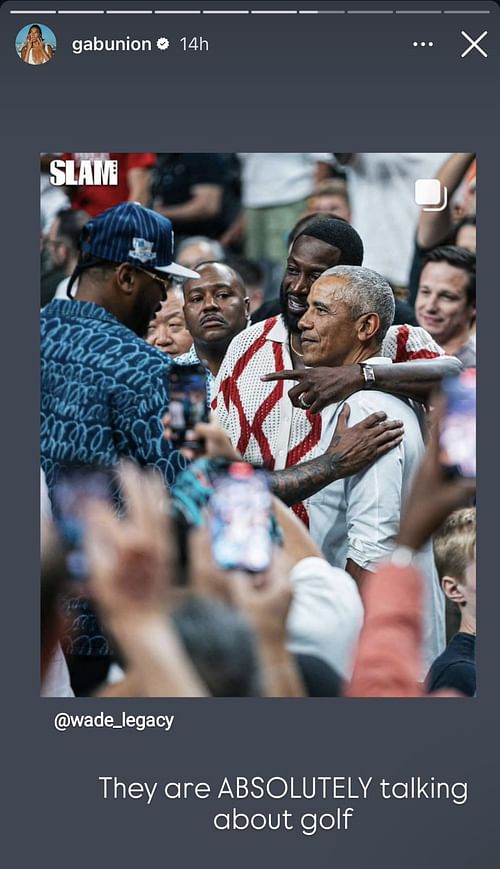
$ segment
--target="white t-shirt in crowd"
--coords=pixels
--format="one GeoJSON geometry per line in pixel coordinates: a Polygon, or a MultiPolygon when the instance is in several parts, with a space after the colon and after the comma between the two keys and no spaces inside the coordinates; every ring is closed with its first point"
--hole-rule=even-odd
{"type": "MultiPolygon", "coordinates": [[[[349,428],[375,411],[385,411],[389,419],[401,419],[404,424],[404,437],[402,443],[358,474],[334,482],[310,498],[309,505],[311,535],[331,564],[344,569],[348,558],[364,569],[372,570],[389,556],[395,547],[394,539],[399,529],[401,513],[424,454],[424,444],[417,415],[407,403],[389,394],[364,390],[349,396],[348,401],[350,409],[349,428]]],[[[416,563],[425,578],[424,625],[424,666],[426,671],[445,647],[444,600],[434,562],[430,541],[417,556],[416,563]]],[[[322,436],[315,454],[322,455],[329,445],[344,402],[326,407],[322,412],[322,436]]],[[[386,358],[381,357],[369,360],[372,364],[387,362],[386,358]]]]}
{"type": "Polygon", "coordinates": [[[274,207],[300,201],[312,193],[315,183],[315,167],[318,162],[332,163],[332,153],[240,153],[242,176],[242,204],[248,208],[274,207]]]}
{"type": "Polygon", "coordinates": [[[343,679],[349,679],[352,673],[355,650],[363,621],[363,607],[357,586],[352,577],[343,570],[318,557],[308,557],[299,561],[289,573],[293,589],[293,598],[287,622],[287,647],[291,652],[312,655],[326,661],[343,679]]]}
{"type": "Polygon", "coordinates": [[[352,214],[352,224],[361,236],[364,246],[364,266],[374,270],[397,285],[407,286],[414,250],[415,236],[421,208],[415,204],[414,187],[416,179],[433,178],[450,154],[444,153],[361,153],[355,155],[352,162],[345,167],[352,214]]]}

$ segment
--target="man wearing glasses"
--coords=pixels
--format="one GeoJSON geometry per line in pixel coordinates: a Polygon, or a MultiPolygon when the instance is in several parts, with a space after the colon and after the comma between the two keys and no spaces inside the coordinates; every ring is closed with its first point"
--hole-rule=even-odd
{"type": "Polygon", "coordinates": [[[123,456],[132,458],[141,465],[159,467],[168,485],[172,483],[183,460],[164,440],[161,419],[168,407],[167,376],[170,359],[144,341],[149,322],[166,297],[169,278],[173,275],[183,278],[198,277],[197,273],[172,262],[173,234],[170,220],[135,203],[126,203],[105,211],[87,223],[82,232],[79,259],[67,287],[68,299],[53,300],[41,313],[41,461],[50,493],[58,467],[69,463],[113,465],[123,456]],[[76,297],[71,299],[71,287],[78,278],[76,297]]]}
{"type": "MultiPolygon", "coordinates": [[[[126,203],[105,211],[86,224],[82,232],[79,259],[67,286],[68,299],[54,299],[41,312],[41,461],[50,496],[60,467],[71,465],[114,465],[123,457],[129,457],[141,465],[158,468],[168,485],[173,482],[179,469],[185,466],[185,459],[164,439],[161,419],[168,408],[167,372],[172,363],[169,357],[143,340],[152,316],[166,298],[169,276],[198,277],[197,273],[172,262],[173,236],[171,223],[168,219],[135,203],[126,203]],[[71,298],[71,289],[78,279],[75,298],[71,298]]],[[[83,597],[68,599],[65,649],[75,692],[86,694],[104,677],[109,663],[110,647],[87,600],[83,597]]]]}

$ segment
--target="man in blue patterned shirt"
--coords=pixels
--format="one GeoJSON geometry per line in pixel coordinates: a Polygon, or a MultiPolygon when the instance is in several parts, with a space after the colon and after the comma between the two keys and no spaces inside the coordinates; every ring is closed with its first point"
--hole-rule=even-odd
{"type": "MultiPolygon", "coordinates": [[[[168,275],[198,277],[197,273],[172,262],[173,235],[170,220],[135,203],[125,203],[102,213],[88,223],[82,233],[80,258],[67,291],[70,297],[71,285],[77,277],[79,281],[75,299],[54,300],[43,309],[41,316],[41,461],[50,495],[58,468],[73,464],[114,465],[124,456],[142,465],[160,469],[167,484],[172,484],[178,471],[185,466],[185,459],[164,439],[161,419],[168,407],[167,375],[171,362],[169,357],[143,341],[150,320],[166,296],[168,275]]],[[[86,601],[70,605],[73,625],[71,653],[78,656],[97,657],[109,655],[109,648],[86,601]]]]}
{"type": "Polygon", "coordinates": [[[196,273],[172,262],[172,233],[170,220],[131,202],[108,210],[87,224],[83,231],[80,260],[73,278],[80,278],[75,300],[54,300],[43,309],[41,318],[41,458],[50,494],[57,466],[72,463],[113,465],[122,457],[129,457],[143,466],[154,466],[161,470],[167,483],[172,483],[184,459],[164,440],[161,419],[168,407],[167,373],[171,362],[169,357],[153,348],[143,340],[150,320],[166,295],[168,274],[197,278],[196,273]]]}

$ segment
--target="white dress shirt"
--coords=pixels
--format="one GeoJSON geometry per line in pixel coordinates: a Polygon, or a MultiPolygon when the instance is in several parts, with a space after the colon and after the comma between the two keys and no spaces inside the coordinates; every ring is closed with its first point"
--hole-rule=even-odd
{"type": "MultiPolygon", "coordinates": [[[[424,455],[424,444],[417,415],[409,404],[390,394],[364,390],[350,396],[347,401],[350,407],[349,428],[375,411],[385,411],[389,419],[401,419],[405,425],[403,442],[358,474],[334,482],[310,498],[309,505],[311,535],[331,564],[344,569],[349,558],[363,569],[372,570],[389,556],[395,547],[394,539],[399,529],[401,512],[410,492],[414,477],[424,455]]],[[[427,668],[445,647],[444,617],[444,598],[440,588],[430,541],[418,555],[416,561],[426,580],[424,626],[424,663],[427,668]]],[[[316,454],[321,455],[329,444],[344,402],[326,407],[322,414],[322,435],[316,454]]],[[[387,358],[381,357],[368,360],[372,364],[387,363],[387,358]]]]}

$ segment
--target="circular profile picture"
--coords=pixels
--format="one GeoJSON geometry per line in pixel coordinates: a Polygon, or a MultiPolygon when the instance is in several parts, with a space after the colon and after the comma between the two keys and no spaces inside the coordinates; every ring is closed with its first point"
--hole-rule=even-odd
{"type": "Polygon", "coordinates": [[[47,25],[32,24],[24,27],[18,32],[16,39],[16,51],[21,60],[30,65],[38,65],[46,63],[52,59],[56,51],[56,38],[54,32],[47,25]]]}

